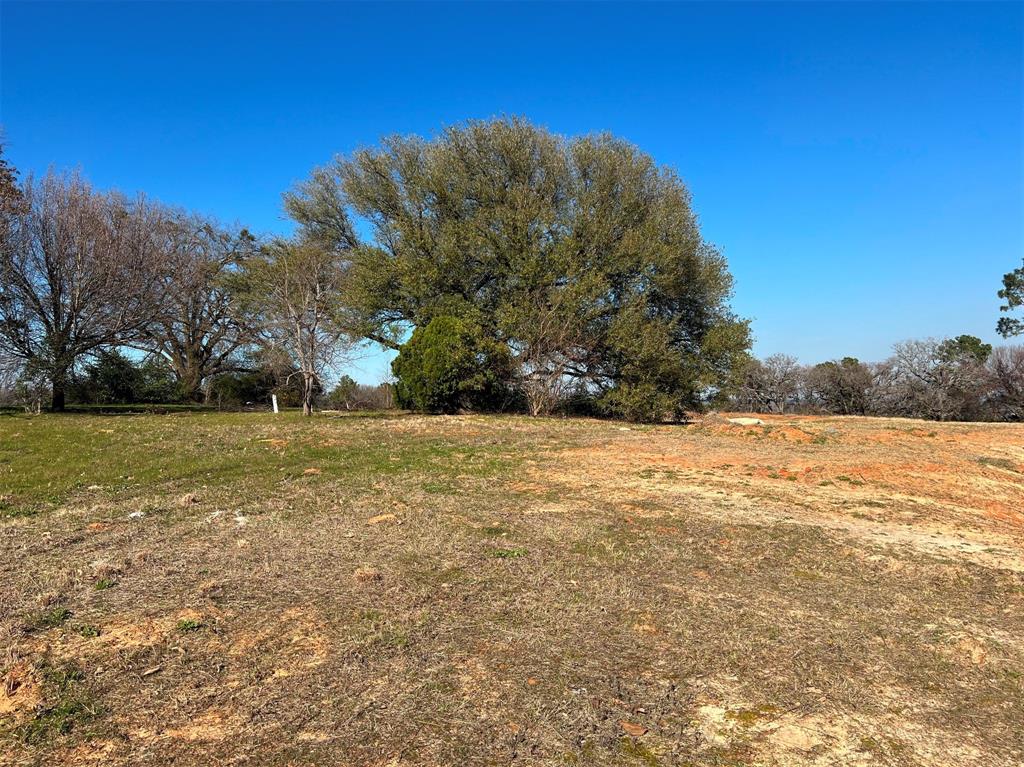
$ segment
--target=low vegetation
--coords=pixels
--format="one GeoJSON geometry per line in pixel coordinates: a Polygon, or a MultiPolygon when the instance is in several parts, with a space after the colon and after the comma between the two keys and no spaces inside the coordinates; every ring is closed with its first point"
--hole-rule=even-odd
{"type": "Polygon", "coordinates": [[[346,414],[173,412],[162,414],[0,416],[0,576],[0,762],[5,764],[202,765],[233,762],[274,765],[820,765],[822,764],[1014,766],[1024,758],[1024,445],[1017,425],[932,423],[880,418],[765,416],[762,424],[740,425],[714,415],[676,426],[625,426],[618,422],[505,416],[346,414]]]}

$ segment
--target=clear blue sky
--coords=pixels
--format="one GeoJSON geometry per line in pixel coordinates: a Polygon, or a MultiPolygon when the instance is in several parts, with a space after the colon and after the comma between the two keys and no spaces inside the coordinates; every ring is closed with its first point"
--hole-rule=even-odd
{"type": "MultiPolygon", "coordinates": [[[[393,132],[429,135],[445,124],[502,114],[523,115],[564,135],[611,130],[678,170],[692,190],[705,235],[724,250],[736,279],[735,309],[752,319],[758,355],[788,351],[807,363],[850,354],[869,360],[885,358],[892,343],[905,338],[971,333],[994,343],[1000,276],[1020,264],[1024,247],[1024,12],[1020,3],[799,4],[501,4],[181,3],[65,4],[5,2],[0,3],[0,115],[11,161],[24,172],[79,166],[96,185],[138,191],[268,233],[289,230],[280,213],[280,193],[314,166],[393,132]]],[[[386,367],[382,356],[363,360],[356,378],[373,382],[386,367]]]]}

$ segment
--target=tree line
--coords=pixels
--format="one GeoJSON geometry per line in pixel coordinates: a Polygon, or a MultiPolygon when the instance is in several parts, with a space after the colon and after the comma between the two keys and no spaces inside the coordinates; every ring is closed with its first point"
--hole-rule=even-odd
{"type": "MultiPolygon", "coordinates": [[[[75,172],[23,178],[0,157],[0,386],[60,411],[68,401],[170,400],[241,403],[265,399],[272,390],[310,414],[318,401],[349,408],[355,402],[399,406],[428,412],[519,410],[538,415],[568,411],[646,421],[681,418],[689,410],[746,402],[750,409],[794,406],[793,395],[764,386],[775,363],[751,359],[749,323],[730,310],[732,279],[723,255],[702,237],[687,188],[676,175],[627,142],[605,134],[565,139],[520,119],[494,119],[450,127],[431,139],[399,135],[331,162],[284,195],[284,209],[296,226],[289,237],[266,237],[146,198],[97,190],[75,172]],[[359,387],[348,378],[330,386],[343,363],[369,342],[397,351],[392,387],[359,387]]],[[[1022,278],[1010,274],[1002,292],[1008,312],[1019,306],[1022,278]]],[[[968,412],[942,402],[918,411],[929,417],[953,417],[968,412]]],[[[1018,321],[1007,317],[999,328],[1012,334],[1018,321]]],[[[845,375],[849,363],[833,363],[845,375]]]]}
{"type": "Polygon", "coordinates": [[[883,362],[867,364],[851,357],[810,365],[801,365],[794,357],[780,353],[761,360],[751,359],[730,402],[735,409],[761,413],[820,413],[906,417],[946,421],[1019,421],[1024,419],[1024,346],[993,347],[974,336],[962,335],[948,339],[911,340],[894,345],[892,356],[883,362]]]}

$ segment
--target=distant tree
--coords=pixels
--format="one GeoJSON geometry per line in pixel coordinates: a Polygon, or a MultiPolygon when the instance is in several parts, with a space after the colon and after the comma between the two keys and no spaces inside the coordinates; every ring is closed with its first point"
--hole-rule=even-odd
{"type": "Polygon", "coordinates": [[[1024,420],[1024,346],[997,347],[988,358],[986,366],[988,389],[988,404],[993,418],[999,420],[1024,420]]]}
{"type": "Polygon", "coordinates": [[[298,376],[302,383],[302,405],[304,415],[312,415],[314,398],[334,364],[353,348],[353,340],[344,319],[343,293],[347,264],[342,253],[312,240],[295,239],[271,241],[245,262],[243,270],[232,283],[242,309],[252,315],[258,339],[265,347],[283,352],[295,370],[288,377],[298,376]]]}
{"type": "Polygon", "coordinates": [[[466,409],[494,409],[499,407],[504,395],[510,362],[507,351],[503,346],[496,344],[469,321],[453,317],[438,316],[422,327],[417,327],[409,340],[401,346],[399,356],[392,362],[392,370],[397,379],[396,390],[399,406],[424,412],[454,413],[466,409]]]}
{"type": "Polygon", "coordinates": [[[124,404],[136,402],[138,393],[141,388],[141,375],[136,365],[117,349],[99,351],[93,362],[85,365],[80,376],[76,376],[70,392],[75,401],[93,404],[124,404]]]}
{"type": "Polygon", "coordinates": [[[797,401],[804,371],[795,357],[783,354],[774,354],[762,360],[751,359],[745,371],[740,389],[741,400],[753,412],[784,413],[786,409],[797,401]]]}
{"type": "Polygon", "coordinates": [[[231,231],[201,217],[180,212],[170,212],[166,229],[158,302],[154,308],[152,321],[145,326],[140,346],[160,355],[169,363],[177,379],[180,395],[186,400],[199,400],[203,383],[215,376],[240,369],[242,352],[253,340],[251,329],[242,309],[228,288],[228,280],[256,250],[256,241],[246,230],[231,231]]]}
{"type": "Polygon", "coordinates": [[[23,361],[12,355],[0,353],[0,405],[12,404],[14,397],[14,390],[17,382],[21,375],[24,365],[23,361]]]}
{"type": "Polygon", "coordinates": [[[69,394],[74,401],[89,404],[168,403],[176,400],[176,382],[173,373],[166,360],[153,356],[140,360],[131,359],[118,349],[105,349],[98,352],[93,360],[76,373],[69,388],[69,394]]]}
{"type": "Polygon", "coordinates": [[[39,414],[42,410],[43,404],[51,384],[50,377],[50,372],[33,360],[30,360],[22,365],[19,376],[15,383],[14,392],[14,400],[28,412],[39,414]]]}
{"type": "Polygon", "coordinates": [[[336,409],[353,410],[354,398],[358,388],[357,382],[348,375],[343,375],[328,395],[327,400],[330,406],[336,409]]]}
{"type": "MultiPolygon", "coordinates": [[[[3,157],[4,145],[0,140],[0,254],[13,246],[13,238],[15,215],[21,212],[24,201],[17,180],[17,170],[3,157]]],[[[0,400],[5,404],[9,404],[17,400],[15,388],[24,371],[25,360],[5,349],[4,343],[0,340],[0,400]]],[[[5,291],[0,284],[0,295],[5,291]]]]}
{"type": "Polygon", "coordinates": [[[867,412],[869,404],[869,396],[873,383],[873,375],[868,367],[855,358],[847,357],[840,360],[821,363],[808,370],[808,384],[811,394],[827,412],[847,415],[861,415],[867,412]]]}
{"type": "Polygon", "coordinates": [[[326,399],[329,406],[339,410],[383,410],[395,407],[392,386],[388,383],[382,383],[375,385],[359,384],[349,376],[345,375],[341,377],[333,390],[328,394],[326,399]]]}
{"type": "MultiPolygon", "coordinates": [[[[1001,306],[999,311],[1010,312],[1024,306],[1024,265],[1004,275],[1003,280],[1003,288],[998,291],[998,296],[1006,302],[1001,306]]],[[[997,326],[997,330],[1004,338],[1024,334],[1024,320],[1008,317],[1000,317],[997,326]]]]}
{"type": "Polygon", "coordinates": [[[77,175],[49,174],[39,180],[28,179],[20,189],[23,201],[15,210],[3,210],[3,239],[0,245],[0,348],[30,363],[50,378],[53,410],[63,410],[69,376],[79,358],[100,348],[130,342],[148,322],[152,314],[159,238],[162,224],[158,211],[143,198],[132,200],[95,191],[77,175]]]}
{"type": "Polygon", "coordinates": [[[897,414],[941,420],[950,420],[970,418],[980,402],[984,378],[983,363],[992,348],[973,336],[959,336],[955,339],[912,341],[895,344],[893,357],[889,363],[889,402],[899,408],[897,414]]]}
{"type": "Polygon", "coordinates": [[[220,409],[236,409],[250,407],[268,409],[271,405],[271,396],[276,396],[280,407],[301,407],[303,398],[303,381],[293,368],[281,368],[276,364],[264,364],[263,356],[258,354],[246,360],[245,371],[223,373],[213,377],[209,383],[209,401],[220,409]]]}
{"type": "Polygon", "coordinates": [[[955,363],[970,363],[983,364],[992,352],[992,345],[984,343],[977,337],[970,335],[961,335],[954,338],[943,340],[938,347],[938,355],[944,362],[955,363]]]}
{"type": "Polygon", "coordinates": [[[465,320],[513,356],[509,384],[524,392],[534,413],[547,412],[566,389],[583,390],[603,402],[607,413],[647,419],[680,412],[722,388],[749,343],[747,327],[727,307],[732,284],[723,256],[702,238],[687,190],[675,174],[625,142],[604,134],[567,140],[515,118],[466,123],[428,142],[415,137],[390,137],[379,148],[363,150],[318,172],[298,190],[289,210],[304,228],[350,249],[353,266],[348,298],[363,336],[397,349],[409,327],[422,328],[441,315],[465,320]],[[364,217],[372,226],[373,243],[355,243],[349,215],[364,217]]]}

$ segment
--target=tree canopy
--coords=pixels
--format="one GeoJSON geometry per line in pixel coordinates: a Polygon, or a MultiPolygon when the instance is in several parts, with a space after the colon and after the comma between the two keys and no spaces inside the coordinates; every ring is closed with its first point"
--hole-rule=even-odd
{"type": "Polygon", "coordinates": [[[611,413],[649,420],[678,414],[724,386],[749,344],[747,323],[737,318],[727,306],[733,283],[722,254],[702,238],[686,187],[677,176],[626,142],[606,134],[566,139],[518,119],[497,119],[451,127],[432,140],[394,136],[321,169],[289,196],[289,209],[300,225],[346,251],[352,265],[347,299],[362,334],[397,350],[405,333],[442,315],[466,320],[513,355],[516,386],[563,385],[568,379],[592,392],[611,413]],[[355,241],[353,220],[366,220],[373,235],[370,242],[355,241]]]}

